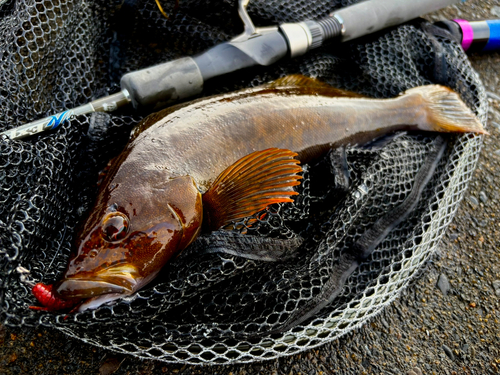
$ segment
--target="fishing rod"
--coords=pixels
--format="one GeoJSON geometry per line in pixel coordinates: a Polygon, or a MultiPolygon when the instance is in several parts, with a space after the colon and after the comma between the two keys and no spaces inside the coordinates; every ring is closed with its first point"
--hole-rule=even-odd
{"type": "Polygon", "coordinates": [[[206,80],[241,69],[257,65],[268,66],[287,56],[294,57],[300,56],[330,40],[344,42],[367,35],[385,28],[398,25],[422,15],[465,0],[378,0],[364,1],[341,9],[320,20],[308,20],[296,23],[284,23],[278,26],[262,27],[255,27],[246,10],[249,0],[238,0],[238,13],[243,23],[244,32],[231,40],[215,46],[193,57],[186,57],[125,74],[120,81],[121,91],[86,104],[0,133],[6,135],[12,139],[22,139],[31,135],[55,129],[70,118],[78,115],[96,112],[110,112],[130,103],[135,107],[153,111],[201,93],[206,80]]]}
{"type": "Polygon", "coordinates": [[[447,29],[461,45],[464,50],[469,53],[474,52],[488,52],[500,50],[500,19],[476,21],[469,21],[461,19],[439,21],[435,25],[447,29]]]}

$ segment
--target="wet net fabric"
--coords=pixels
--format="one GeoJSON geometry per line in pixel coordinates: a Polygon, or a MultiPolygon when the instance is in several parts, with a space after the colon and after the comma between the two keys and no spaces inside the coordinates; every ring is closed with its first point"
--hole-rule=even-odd
{"type": "MultiPolygon", "coordinates": [[[[120,152],[131,130],[144,115],[127,109],[115,113],[76,117],[53,132],[18,141],[0,138],[0,308],[4,324],[52,327],[91,344],[144,358],[153,358],[168,362],[207,363],[247,362],[289,355],[329,342],[364,323],[392,301],[431,256],[452,217],[472,175],[481,144],[481,137],[472,135],[449,136],[446,153],[411,214],[379,244],[371,255],[349,276],[337,297],[317,314],[285,332],[268,335],[322,291],[341,258],[372,223],[401,203],[410,192],[416,176],[432,147],[434,135],[402,134],[370,147],[348,147],[346,153],[350,182],[347,192],[336,184],[326,159],[306,167],[299,197],[293,205],[277,205],[255,220],[236,223],[234,229],[263,242],[276,240],[294,247],[278,262],[265,262],[227,253],[204,251],[214,243],[207,237],[204,245],[193,246],[163,271],[160,277],[137,294],[111,305],[78,314],[50,313],[28,309],[35,303],[28,282],[52,283],[64,272],[74,236],[94,200],[99,173],[111,158],[120,152]],[[19,266],[29,270],[28,274],[19,273],[19,266]]],[[[154,0],[98,1],[8,0],[0,3],[0,129],[5,130],[118,91],[120,77],[126,72],[202,51],[243,31],[233,1],[183,1],[174,9],[175,2],[161,2],[170,19],[163,17],[154,0]]],[[[416,21],[349,44],[325,46],[298,59],[284,60],[270,67],[250,69],[206,82],[204,96],[261,84],[294,72],[318,78],[333,85],[374,97],[392,97],[411,87],[437,82],[455,89],[485,125],[487,111],[484,88],[458,44],[425,24],[416,21]]],[[[247,10],[257,26],[321,18],[350,1],[251,1],[247,10]]]]}

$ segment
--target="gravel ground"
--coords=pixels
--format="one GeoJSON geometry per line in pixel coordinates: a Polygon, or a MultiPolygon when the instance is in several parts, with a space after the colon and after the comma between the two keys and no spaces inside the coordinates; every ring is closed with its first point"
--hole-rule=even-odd
{"type": "MultiPolygon", "coordinates": [[[[435,255],[399,298],[365,326],[339,339],[314,350],[290,357],[255,364],[205,367],[182,365],[169,365],[154,361],[142,361],[132,357],[120,355],[71,339],[56,331],[43,329],[16,329],[0,326],[0,374],[226,374],[402,374],[409,375],[432,374],[500,374],[500,252],[497,247],[500,243],[500,223],[497,219],[500,203],[497,179],[500,175],[500,77],[497,72],[500,65],[500,53],[485,55],[474,55],[469,58],[483,80],[489,95],[490,112],[488,128],[491,134],[485,140],[477,168],[467,194],[435,255]]],[[[500,7],[497,1],[470,0],[466,3],[452,7],[427,17],[433,21],[446,18],[484,19],[500,17],[500,7]]]]}

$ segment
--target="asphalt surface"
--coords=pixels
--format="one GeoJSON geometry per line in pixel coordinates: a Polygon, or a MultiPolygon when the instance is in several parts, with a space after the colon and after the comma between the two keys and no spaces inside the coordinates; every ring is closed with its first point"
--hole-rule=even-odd
{"type": "MultiPolygon", "coordinates": [[[[378,316],[359,329],[317,349],[306,351],[299,355],[253,364],[202,367],[179,364],[174,365],[153,361],[143,361],[133,357],[116,354],[72,339],[57,331],[44,329],[16,329],[0,326],[0,374],[235,374],[406,374],[500,374],[500,249],[500,198],[499,194],[500,158],[500,53],[470,55],[470,60],[482,79],[488,93],[490,105],[488,127],[490,134],[485,141],[473,179],[456,215],[435,255],[402,294],[378,316]]],[[[500,18],[500,4],[496,1],[469,0],[465,3],[428,16],[431,21],[449,18],[462,18],[471,20],[500,18]]]]}

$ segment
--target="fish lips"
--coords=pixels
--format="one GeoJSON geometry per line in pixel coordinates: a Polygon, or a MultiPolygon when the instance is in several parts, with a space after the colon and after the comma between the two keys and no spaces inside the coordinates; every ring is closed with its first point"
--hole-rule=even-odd
{"type": "Polygon", "coordinates": [[[115,293],[127,295],[132,294],[136,288],[138,281],[136,277],[130,272],[121,273],[112,271],[107,274],[103,272],[97,275],[76,275],[69,277],[63,279],[54,285],[54,290],[57,295],[64,299],[68,299],[79,298],[83,299],[90,298],[106,294],[115,293]]]}
{"type": "Polygon", "coordinates": [[[64,299],[85,298],[89,298],[105,294],[114,293],[118,293],[122,294],[127,293],[132,293],[132,290],[123,286],[112,283],[102,280],[97,280],[73,279],[64,279],[55,285],[55,293],[64,299]]]}

